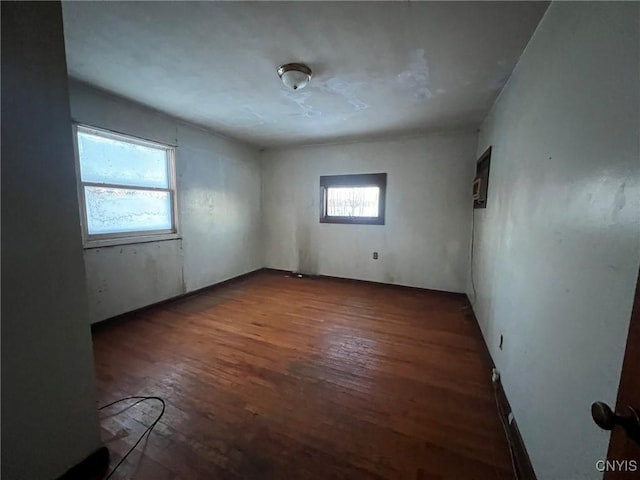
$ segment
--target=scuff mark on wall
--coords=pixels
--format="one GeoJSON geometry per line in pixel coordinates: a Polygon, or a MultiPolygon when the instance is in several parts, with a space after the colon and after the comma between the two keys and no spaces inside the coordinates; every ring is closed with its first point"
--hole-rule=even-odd
{"type": "Polygon", "coordinates": [[[186,278],[185,274],[184,257],[184,251],[183,238],[179,239],[179,255],[181,260],[180,275],[181,283],[182,287],[181,291],[184,293],[188,292],[187,287],[186,278]]]}
{"type": "Polygon", "coordinates": [[[310,229],[308,225],[298,224],[295,233],[295,237],[298,254],[298,272],[306,274],[317,274],[318,270],[316,250],[312,244],[312,241],[310,229]]]}
{"type": "Polygon", "coordinates": [[[360,99],[356,92],[360,88],[365,84],[361,82],[357,83],[350,83],[342,79],[336,77],[332,77],[320,84],[320,87],[324,92],[341,96],[357,111],[368,109],[370,106],[360,99]]]}
{"type": "Polygon", "coordinates": [[[625,192],[626,182],[623,182],[620,186],[616,193],[614,198],[613,207],[612,218],[614,222],[618,220],[619,213],[624,207],[626,203],[626,197],[625,192]]]}
{"type": "Polygon", "coordinates": [[[397,81],[402,87],[408,90],[415,90],[415,97],[419,99],[430,99],[433,95],[430,86],[430,73],[426,58],[424,49],[418,49],[409,53],[409,64],[407,69],[397,75],[397,81]]]}

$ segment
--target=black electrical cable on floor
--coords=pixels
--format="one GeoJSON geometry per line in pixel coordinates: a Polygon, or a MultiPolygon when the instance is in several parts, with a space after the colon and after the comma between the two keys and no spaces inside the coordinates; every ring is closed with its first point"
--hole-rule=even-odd
{"type": "Polygon", "coordinates": [[[139,444],[145,436],[150,435],[151,432],[160,420],[164,414],[166,406],[165,402],[162,398],[155,396],[130,396],[115,401],[98,408],[98,410],[103,410],[117,404],[130,400],[137,400],[135,403],[131,404],[128,408],[132,407],[147,400],[156,400],[162,403],[162,407],[161,412],[151,425],[149,426],[131,448],[127,452],[113,469],[109,473],[105,478],[105,480],[109,479],[139,444]]]}

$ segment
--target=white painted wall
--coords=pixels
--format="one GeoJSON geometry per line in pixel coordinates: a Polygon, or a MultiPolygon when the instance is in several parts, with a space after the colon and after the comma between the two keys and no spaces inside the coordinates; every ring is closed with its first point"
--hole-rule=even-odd
{"type": "Polygon", "coordinates": [[[468,274],[469,226],[471,215],[471,191],[477,136],[475,132],[456,132],[401,139],[268,150],[262,154],[262,185],[264,248],[264,262],[267,267],[457,292],[465,291],[468,274]],[[344,225],[319,223],[319,177],[323,175],[387,172],[386,225],[344,225]],[[372,251],[379,251],[379,260],[372,260],[372,251]]]}
{"type": "Polygon", "coordinates": [[[164,143],[177,144],[176,159],[179,217],[182,239],[84,250],[91,323],[95,322],[213,284],[262,267],[260,235],[260,167],[255,149],[179,121],[123,99],[72,81],[70,87],[72,117],[75,121],[164,143]]]}
{"type": "Polygon", "coordinates": [[[595,426],[590,417],[590,403],[600,399],[614,406],[640,257],[639,63],[639,3],[552,3],[508,83],[481,128],[478,154],[493,144],[488,209],[476,211],[474,275],[478,296],[474,309],[497,367],[501,370],[505,388],[539,480],[601,479],[594,462],[605,457],[609,436],[595,426]],[[498,349],[499,335],[504,334],[504,350],[498,349]]]}
{"type": "Polygon", "coordinates": [[[77,200],[61,11],[58,2],[17,2],[2,5],[2,177],[1,181],[2,211],[2,346],[1,350],[2,380],[2,478],[8,480],[40,480],[56,478],[100,446],[96,406],[91,337],[89,328],[77,200]]]}

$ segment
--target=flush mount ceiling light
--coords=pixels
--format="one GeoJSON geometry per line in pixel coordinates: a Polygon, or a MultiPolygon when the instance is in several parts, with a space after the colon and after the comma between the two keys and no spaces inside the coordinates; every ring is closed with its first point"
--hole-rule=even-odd
{"type": "Polygon", "coordinates": [[[304,88],[310,81],[312,73],[311,69],[306,65],[298,63],[291,63],[280,66],[277,71],[277,72],[284,85],[293,90],[298,90],[304,88]]]}

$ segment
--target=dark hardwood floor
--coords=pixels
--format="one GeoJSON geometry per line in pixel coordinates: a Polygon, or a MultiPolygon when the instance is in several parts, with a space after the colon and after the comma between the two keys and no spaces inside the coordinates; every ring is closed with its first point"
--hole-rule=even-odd
{"type": "MultiPolygon", "coordinates": [[[[295,278],[276,272],[261,272],[246,279],[140,312],[96,328],[93,335],[100,405],[129,395],[156,395],[165,398],[167,410],[147,441],[143,442],[112,477],[159,480],[236,479],[457,479],[513,479],[508,448],[496,411],[490,376],[490,363],[464,296],[437,292],[323,278],[295,278]]],[[[100,412],[103,439],[115,464],[155,418],[161,406],[151,400],[126,410],[119,406],[100,412]]]]}

